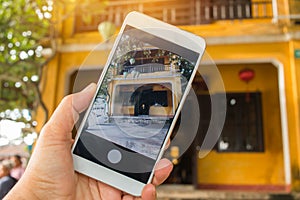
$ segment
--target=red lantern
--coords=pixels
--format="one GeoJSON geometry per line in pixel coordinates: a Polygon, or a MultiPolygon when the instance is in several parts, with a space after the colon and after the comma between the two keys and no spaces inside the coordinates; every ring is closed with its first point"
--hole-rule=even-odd
{"type": "Polygon", "coordinates": [[[247,83],[253,79],[255,75],[255,74],[254,70],[247,68],[240,70],[239,73],[239,77],[241,80],[246,82],[247,83]]]}
{"type": "MultiPolygon", "coordinates": [[[[255,71],[251,69],[247,68],[240,70],[239,73],[239,77],[240,79],[248,84],[249,82],[250,81],[254,78],[255,74],[255,71]]],[[[248,102],[249,104],[250,100],[250,94],[248,91],[246,94],[246,102],[248,102]]],[[[247,91],[248,89],[248,85],[247,86],[247,91]]]]}

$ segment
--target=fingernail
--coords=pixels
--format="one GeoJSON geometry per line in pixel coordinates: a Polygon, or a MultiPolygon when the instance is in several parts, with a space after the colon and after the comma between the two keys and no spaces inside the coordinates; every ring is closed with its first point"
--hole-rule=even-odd
{"type": "Polygon", "coordinates": [[[91,83],[80,92],[86,93],[84,92],[90,92],[90,91],[95,89],[96,84],[95,83],[91,83]]]}
{"type": "Polygon", "coordinates": [[[158,163],[158,166],[157,164],[155,169],[157,170],[168,167],[173,164],[172,163],[172,162],[165,158],[161,159],[158,163]]]}

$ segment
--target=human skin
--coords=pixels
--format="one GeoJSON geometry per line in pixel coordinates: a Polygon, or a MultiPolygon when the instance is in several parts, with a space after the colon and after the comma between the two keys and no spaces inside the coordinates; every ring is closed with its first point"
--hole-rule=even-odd
{"type": "Polygon", "coordinates": [[[71,95],[65,97],[55,111],[50,119],[43,128],[40,135],[33,153],[23,176],[5,198],[5,200],[26,199],[36,200],[41,199],[59,199],[64,200],[83,199],[87,200],[91,199],[104,200],[117,200],[121,199],[125,200],[134,199],[152,200],[156,199],[156,186],[162,183],[169,175],[172,169],[172,165],[170,161],[166,159],[160,160],[155,171],[153,180],[151,184],[147,184],[143,189],[141,197],[136,197],[126,194],[119,190],[108,185],[74,171],[71,150],[73,142],[71,130],[79,117],[79,113],[86,109],[91,101],[96,89],[96,84],[91,84],[81,92],[71,95]]]}

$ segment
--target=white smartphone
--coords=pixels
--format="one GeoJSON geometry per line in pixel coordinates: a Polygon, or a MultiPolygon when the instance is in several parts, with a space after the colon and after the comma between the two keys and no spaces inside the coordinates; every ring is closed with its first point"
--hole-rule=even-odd
{"type": "Polygon", "coordinates": [[[140,196],[143,188],[146,184],[151,182],[156,164],[162,156],[166,145],[197,70],[202,55],[205,49],[205,41],[200,37],[187,32],[171,25],[137,12],[131,12],[127,16],[120,30],[98,83],[97,91],[78,129],[72,152],[75,170],[86,175],[110,185],[134,196],[140,196]]]}

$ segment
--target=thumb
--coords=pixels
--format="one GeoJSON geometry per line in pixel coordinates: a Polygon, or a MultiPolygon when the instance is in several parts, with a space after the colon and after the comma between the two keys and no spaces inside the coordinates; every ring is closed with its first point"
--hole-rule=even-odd
{"type": "Polygon", "coordinates": [[[87,108],[93,97],[96,90],[96,84],[92,83],[83,90],[80,92],[66,96],[61,102],[54,112],[52,116],[48,122],[45,126],[43,131],[41,132],[46,132],[50,134],[55,134],[55,137],[66,136],[71,137],[71,135],[69,134],[72,130],[74,125],[78,119],[79,117],[79,113],[83,111],[87,108]]]}

